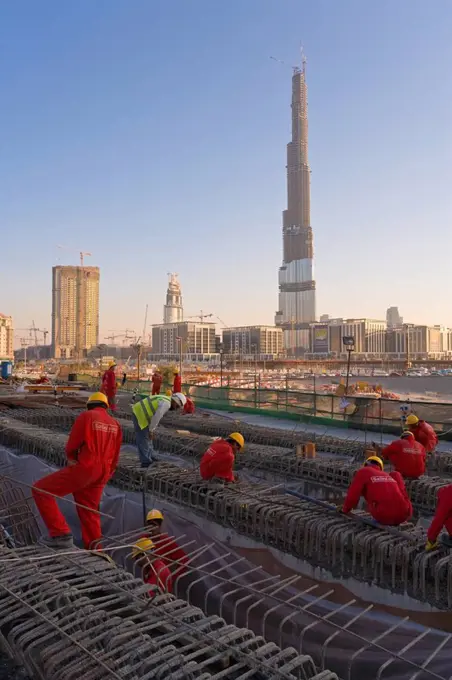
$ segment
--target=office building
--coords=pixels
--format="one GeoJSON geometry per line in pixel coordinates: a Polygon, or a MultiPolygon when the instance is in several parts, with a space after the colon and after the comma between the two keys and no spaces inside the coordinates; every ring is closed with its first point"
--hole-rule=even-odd
{"type": "Polygon", "coordinates": [[[226,355],[255,355],[277,356],[283,353],[283,329],[272,326],[246,326],[242,327],[230,328],[223,329],[223,353],[226,355]]]}
{"type": "Polygon", "coordinates": [[[53,277],[52,294],[52,353],[55,358],[74,358],[78,359],[84,357],[89,349],[99,343],[99,285],[100,273],[98,267],[80,266],[54,266],[52,272],[53,277]]]}
{"type": "Polygon", "coordinates": [[[310,335],[309,324],[316,320],[315,288],[313,254],[313,236],[310,218],[310,169],[308,161],[308,115],[305,58],[301,68],[295,68],[292,79],[292,138],[287,147],[287,208],[283,214],[283,263],[279,271],[279,308],[275,316],[275,324],[284,330],[284,344],[289,354],[301,355],[309,349],[310,335]]]}
{"type": "Polygon", "coordinates": [[[352,336],[354,340],[354,350],[355,356],[359,354],[366,355],[383,355],[386,351],[386,322],[372,319],[343,319],[337,318],[324,323],[310,324],[310,354],[329,354],[334,357],[346,356],[347,350],[342,341],[345,336],[352,336]]]}
{"type": "Polygon", "coordinates": [[[164,306],[163,323],[166,324],[179,322],[183,320],[183,309],[181,287],[178,279],[178,275],[170,273],[169,276],[168,286],[166,298],[166,303],[164,306]]]}
{"type": "Polygon", "coordinates": [[[211,355],[216,353],[216,344],[215,323],[201,322],[183,321],[179,323],[153,325],[152,330],[152,350],[151,357],[156,359],[178,357],[180,352],[182,342],[182,352],[184,356],[190,356],[190,357],[211,355]]]}
{"type": "Polygon", "coordinates": [[[403,324],[403,319],[399,313],[398,307],[391,307],[387,309],[386,316],[386,320],[388,328],[402,326],[403,324]]]}
{"type": "Polygon", "coordinates": [[[14,333],[12,317],[0,313],[0,361],[4,360],[8,361],[14,359],[13,343],[14,333]]]}

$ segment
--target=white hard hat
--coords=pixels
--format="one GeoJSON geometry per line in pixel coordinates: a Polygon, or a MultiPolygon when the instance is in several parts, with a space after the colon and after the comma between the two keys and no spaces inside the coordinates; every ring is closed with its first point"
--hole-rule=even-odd
{"type": "Polygon", "coordinates": [[[186,406],[187,400],[186,396],[182,393],[178,392],[179,393],[175,393],[172,395],[172,399],[175,399],[179,401],[182,407],[186,406]]]}

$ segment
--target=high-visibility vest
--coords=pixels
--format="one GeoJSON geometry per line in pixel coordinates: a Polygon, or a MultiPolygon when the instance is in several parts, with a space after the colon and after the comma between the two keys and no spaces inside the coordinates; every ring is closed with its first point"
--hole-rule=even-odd
{"type": "Polygon", "coordinates": [[[150,426],[152,418],[156,412],[160,402],[165,401],[171,404],[171,398],[163,395],[157,395],[144,398],[133,405],[132,411],[138,422],[140,429],[144,429],[150,426]]]}

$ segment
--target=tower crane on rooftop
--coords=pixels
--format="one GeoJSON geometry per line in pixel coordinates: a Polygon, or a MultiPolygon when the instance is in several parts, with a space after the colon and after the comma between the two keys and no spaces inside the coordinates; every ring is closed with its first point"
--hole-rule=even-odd
{"type": "Polygon", "coordinates": [[[78,252],[80,257],[80,266],[83,267],[84,265],[84,257],[87,256],[92,256],[92,253],[87,251],[75,251],[77,250],[72,248],[64,245],[58,245],[57,247],[60,249],[69,250],[73,252],[78,252]]]}
{"type": "Polygon", "coordinates": [[[204,314],[202,310],[200,310],[200,314],[198,315],[186,316],[183,318],[188,319],[199,319],[202,324],[204,321],[204,319],[211,318],[217,319],[221,323],[223,327],[227,327],[227,326],[221,318],[216,315],[212,313],[204,314]]]}

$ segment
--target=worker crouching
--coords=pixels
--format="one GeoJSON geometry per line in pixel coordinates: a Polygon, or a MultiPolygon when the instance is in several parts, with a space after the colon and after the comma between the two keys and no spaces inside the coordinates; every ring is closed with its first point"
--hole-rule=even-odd
{"type": "Polygon", "coordinates": [[[132,556],[137,567],[141,569],[143,582],[156,587],[163,593],[172,593],[172,576],[170,571],[163,561],[155,553],[155,546],[153,541],[148,538],[140,538],[137,542],[132,551],[132,556]]]}
{"type": "Polygon", "coordinates": [[[88,549],[95,544],[98,548],[101,537],[101,523],[98,511],[104,487],[116,470],[122,438],[121,428],[115,419],[110,416],[107,411],[109,405],[107,397],[100,391],[90,396],[87,403],[87,410],[78,416],[72,428],[66,446],[68,466],[53,473],[39,480],[33,485],[32,492],[35,502],[50,535],[44,542],[55,548],[70,548],[73,544],[73,538],[69,527],[54,498],[72,494],[77,505],[77,511],[81,526],[84,547],[88,549]]]}
{"type": "Polygon", "coordinates": [[[396,526],[410,519],[412,515],[412,506],[406,490],[402,476],[397,472],[386,473],[383,469],[383,462],[378,456],[372,456],[366,460],[364,467],[357,471],[350,486],[342,510],[346,515],[357,506],[361,496],[365,499],[368,511],[377,522],[383,525],[389,525],[396,526]]]}
{"type": "Polygon", "coordinates": [[[411,431],[404,431],[400,438],[384,448],[381,453],[382,458],[389,460],[396,470],[405,478],[416,479],[425,474],[426,460],[426,451],[424,447],[420,442],[416,441],[411,431]]]}
{"type": "Polygon", "coordinates": [[[161,511],[154,508],[147,513],[146,522],[146,533],[142,538],[149,538],[153,541],[154,545],[153,553],[162,559],[165,565],[169,567],[172,574],[173,580],[187,572],[186,565],[189,559],[186,553],[168,533],[162,531],[164,517],[161,511]]]}
{"type": "Polygon", "coordinates": [[[225,439],[219,439],[213,442],[209,448],[204,454],[200,462],[200,472],[202,479],[207,480],[217,479],[227,483],[235,482],[237,479],[233,472],[233,468],[236,454],[242,450],[245,442],[243,436],[237,432],[233,432],[225,439]]]}
{"type": "Polygon", "coordinates": [[[437,547],[437,539],[443,527],[445,527],[448,534],[444,543],[452,547],[452,484],[439,488],[437,495],[437,504],[435,514],[428,530],[427,536],[428,540],[426,547],[427,552],[437,547]]]}
{"type": "Polygon", "coordinates": [[[432,453],[435,449],[438,443],[438,438],[432,426],[425,421],[421,420],[414,414],[409,414],[406,419],[406,425],[410,431],[414,436],[415,440],[423,445],[427,453],[432,453]]]}

